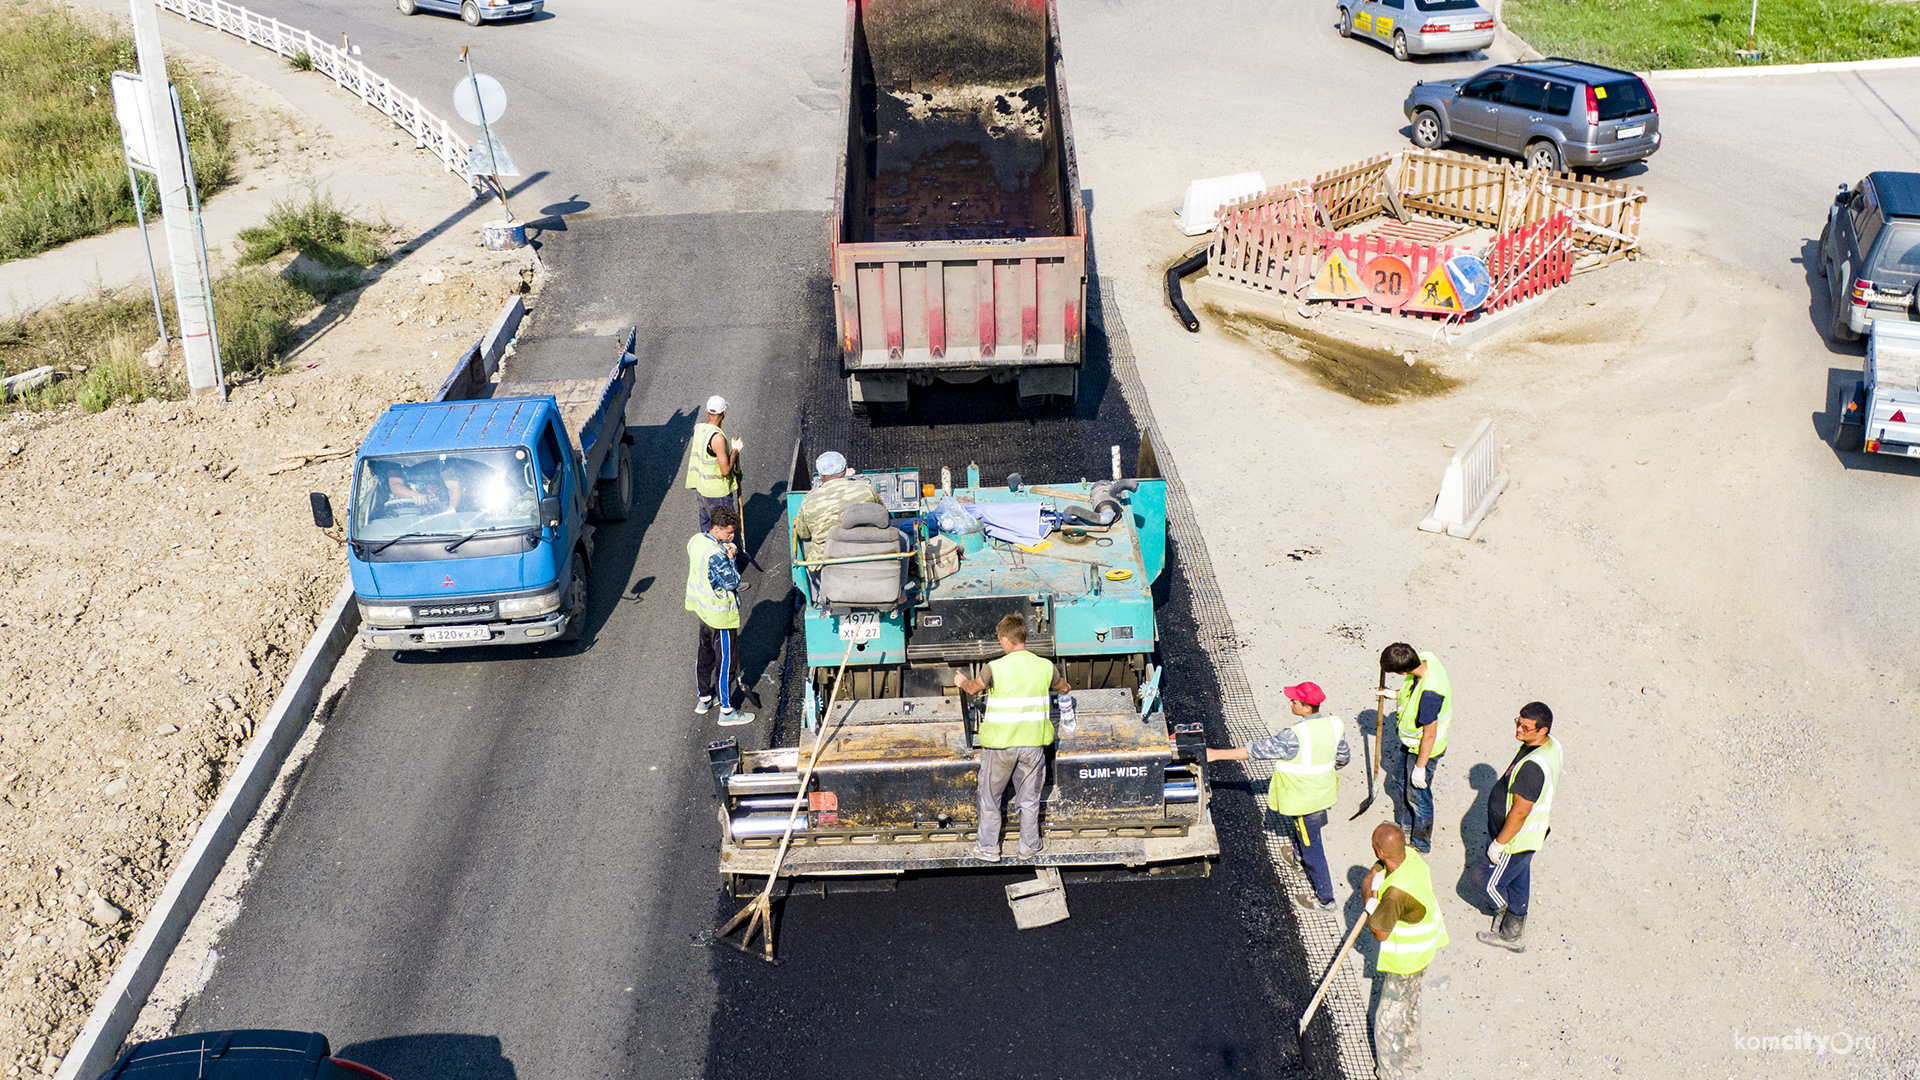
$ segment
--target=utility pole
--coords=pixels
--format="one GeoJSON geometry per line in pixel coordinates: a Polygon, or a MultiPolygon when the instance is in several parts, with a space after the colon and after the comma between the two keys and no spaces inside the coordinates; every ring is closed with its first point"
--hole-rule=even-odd
{"type": "Polygon", "coordinates": [[[151,0],[130,0],[137,58],[145,89],[153,136],[151,150],[169,255],[189,389],[192,394],[214,393],[225,399],[226,392],[215,333],[199,218],[190,193],[183,133],[176,121],[175,107],[162,47],[156,4],[151,0]]]}

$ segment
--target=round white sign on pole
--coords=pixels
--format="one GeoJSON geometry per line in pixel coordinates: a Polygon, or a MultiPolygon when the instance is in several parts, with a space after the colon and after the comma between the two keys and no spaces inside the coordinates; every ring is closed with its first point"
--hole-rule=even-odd
{"type": "Polygon", "coordinates": [[[479,125],[497,123],[506,109],[506,94],[500,83],[489,75],[477,74],[470,77],[462,77],[453,88],[453,100],[458,115],[469,123],[479,125]]]}

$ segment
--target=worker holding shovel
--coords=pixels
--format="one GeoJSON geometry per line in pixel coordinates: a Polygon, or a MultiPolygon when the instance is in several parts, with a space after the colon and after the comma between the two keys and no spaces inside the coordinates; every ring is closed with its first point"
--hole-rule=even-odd
{"type": "Polygon", "coordinates": [[[721,506],[737,511],[738,484],[736,476],[742,443],[740,439],[727,437],[722,428],[729,405],[724,397],[714,394],[706,401],[703,419],[696,424],[690,442],[686,486],[694,489],[698,500],[698,530],[703,533],[710,530],[712,512],[721,506]]]}
{"type": "Polygon", "coordinates": [[[1297,723],[1245,747],[1226,749],[1208,748],[1207,761],[1258,760],[1274,762],[1267,798],[1270,826],[1287,834],[1312,886],[1312,891],[1292,894],[1292,903],[1300,911],[1333,911],[1334,903],[1333,885],[1321,837],[1328,810],[1337,802],[1338,780],[1333,771],[1346,766],[1351,757],[1340,717],[1319,711],[1327,697],[1320,687],[1309,681],[1283,689],[1297,723]]]}

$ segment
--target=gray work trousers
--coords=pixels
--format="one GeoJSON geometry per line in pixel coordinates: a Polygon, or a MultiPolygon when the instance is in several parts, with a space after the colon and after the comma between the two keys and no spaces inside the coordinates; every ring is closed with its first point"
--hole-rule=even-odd
{"type": "Polygon", "coordinates": [[[1419,993],[1424,971],[1408,974],[1382,973],[1382,986],[1374,1020],[1374,1038],[1377,1080],[1402,1080],[1410,1060],[1418,1056],[1419,993]]]}
{"type": "Polygon", "coordinates": [[[1041,849],[1040,808],[1046,770],[1044,747],[1030,747],[981,748],[978,787],[978,847],[985,850],[999,850],[1003,819],[1000,803],[1010,778],[1014,787],[1014,804],[1020,816],[1020,846],[1030,852],[1041,849]]]}

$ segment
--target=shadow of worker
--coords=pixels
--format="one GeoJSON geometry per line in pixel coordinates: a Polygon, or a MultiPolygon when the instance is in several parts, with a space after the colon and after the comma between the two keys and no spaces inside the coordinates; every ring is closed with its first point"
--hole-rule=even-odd
{"type": "Polygon", "coordinates": [[[1473,765],[1467,778],[1476,795],[1461,819],[1460,833],[1465,854],[1464,865],[1456,886],[1456,894],[1484,914],[1494,914],[1486,891],[1488,871],[1492,868],[1484,855],[1491,837],[1488,828],[1487,809],[1490,795],[1499,775],[1493,766],[1484,762],[1473,765]]]}
{"type": "Polygon", "coordinates": [[[495,1036],[443,1033],[404,1036],[364,1041],[334,1050],[336,1056],[367,1066],[385,1074],[393,1080],[517,1080],[517,1073],[512,1063],[504,1057],[499,1039],[495,1036]]]}

